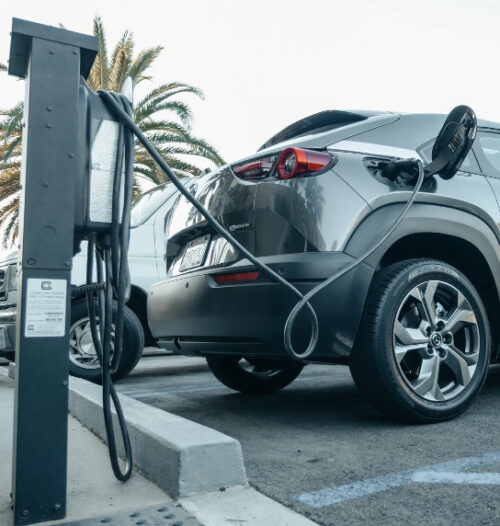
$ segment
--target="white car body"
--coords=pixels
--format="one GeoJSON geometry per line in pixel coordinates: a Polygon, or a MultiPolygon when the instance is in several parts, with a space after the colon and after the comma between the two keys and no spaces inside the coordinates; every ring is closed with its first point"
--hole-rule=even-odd
{"type": "MultiPolygon", "coordinates": [[[[147,321],[146,306],[147,294],[152,285],[159,281],[166,279],[165,246],[165,225],[168,214],[178,194],[171,182],[154,188],[141,196],[134,204],[132,211],[132,218],[130,234],[129,263],[131,279],[131,296],[127,305],[135,312],[143,326],[147,344],[152,342],[147,321]]],[[[12,354],[15,347],[15,330],[17,307],[17,285],[15,277],[17,268],[17,252],[13,252],[5,261],[0,262],[0,352],[12,354]]],[[[86,283],[86,240],[81,245],[81,251],[73,257],[72,284],[78,286],[86,283]]],[[[192,184],[189,180],[188,185],[192,184]]]]}

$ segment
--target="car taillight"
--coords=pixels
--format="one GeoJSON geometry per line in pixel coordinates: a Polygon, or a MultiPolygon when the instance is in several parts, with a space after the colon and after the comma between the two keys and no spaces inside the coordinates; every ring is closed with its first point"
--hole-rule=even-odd
{"type": "Polygon", "coordinates": [[[258,278],[259,272],[257,271],[252,271],[250,272],[223,274],[215,275],[214,278],[216,282],[220,284],[223,283],[235,282],[248,281],[253,281],[258,278]]]}
{"type": "Polygon", "coordinates": [[[239,176],[243,178],[262,178],[267,176],[272,169],[273,163],[265,160],[261,160],[248,163],[234,168],[234,172],[239,176]]]}
{"type": "Polygon", "coordinates": [[[277,167],[278,174],[281,179],[288,179],[298,175],[304,175],[320,171],[327,167],[332,161],[333,157],[329,153],[295,148],[286,148],[281,154],[278,160],[277,167]]]}
{"type": "Polygon", "coordinates": [[[232,168],[236,176],[244,180],[257,182],[262,180],[283,179],[288,179],[298,176],[305,176],[318,174],[334,164],[336,157],[325,151],[317,151],[291,147],[286,149],[279,153],[274,153],[265,157],[232,165],[232,168]]]}

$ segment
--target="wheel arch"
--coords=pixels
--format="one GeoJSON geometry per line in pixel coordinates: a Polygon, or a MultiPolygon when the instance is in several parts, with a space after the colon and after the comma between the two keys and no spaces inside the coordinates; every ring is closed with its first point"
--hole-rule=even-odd
{"type": "MultiPolygon", "coordinates": [[[[155,341],[155,340],[150,331],[147,319],[147,293],[141,288],[135,285],[131,286],[130,298],[126,305],[132,310],[139,320],[143,328],[146,345],[152,345],[155,341]]],[[[85,295],[81,294],[74,298],[73,301],[77,301],[85,299],[85,295]]]]}
{"type": "Polygon", "coordinates": [[[137,316],[143,328],[146,346],[151,345],[156,345],[156,341],[152,335],[149,326],[147,319],[147,292],[138,286],[132,285],[131,290],[130,298],[127,305],[137,316]]]}
{"type": "MultiPolygon", "coordinates": [[[[425,257],[441,260],[457,268],[471,281],[480,294],[488,313],[492,334],[493,348],[493,360],[497,362],[500,357],[500,327],[496,321],[500,315],[500,246],[498,230],[483,219],[467,211],[442,206],[425,204],[415,204],[392,236],[365,261],[374,269],[374,276],[382,269],[393,263],[406,259],[425,257]]],[[[401,211],[401,204],[384,206],[372,212],[360,225],[350,239],[345,252],[357,258],[389,229],[401,211]]]]}

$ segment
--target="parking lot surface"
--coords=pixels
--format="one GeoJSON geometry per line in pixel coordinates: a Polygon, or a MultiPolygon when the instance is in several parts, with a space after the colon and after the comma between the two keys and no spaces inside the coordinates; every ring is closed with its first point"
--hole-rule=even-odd
{"type": "Polygon", "coordinates": [[[425,426],[405,425],[389,421],[373,409],[359,394],[345,366],[308,365],[294,383],[279,392],[264,396],[252,396],[235,393],[218,382],[201,359],[170,356],[150,356],[142,359],[135,371],[127,378],[118,383],[118,390],[141,401],[221,431],[241,441],[249,482],[258,490],[320,524],[449,525],[498,525],[500,520],[500,368],[492,368],[486,385],[480,397],[464,415],[450,422],[425,426]]]}

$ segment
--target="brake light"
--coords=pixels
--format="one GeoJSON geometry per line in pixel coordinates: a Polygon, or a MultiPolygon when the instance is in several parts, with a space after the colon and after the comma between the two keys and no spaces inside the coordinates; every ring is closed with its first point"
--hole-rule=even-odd
{"type": "Polygon", "coordinates": [[[246,281],[253,281],[258,278],[259,272],[257,271],[248,272],[227,274],[220,274],[214,276],[215,281],[220,284],[223,283],[235,282],[246,281]]]}
{"type": "Polygon", "coordinates": [[[261,178],[267,176],[272,169],[273,163],[271,162],[261,160],[248,163],[244,165],[240,166],[234,168],[234,172],[238,175],[244,178],[261,178]]]}
{"type": "Polygon", "coordinates": [[[277,166],[278,174],[281,179],[288,179],[298,175],[312,173],[322,170],[332,162],[333,157],[328,152],[321,152],[296,148],[286,148],[281,154],[278,160],[277,166]]]}

